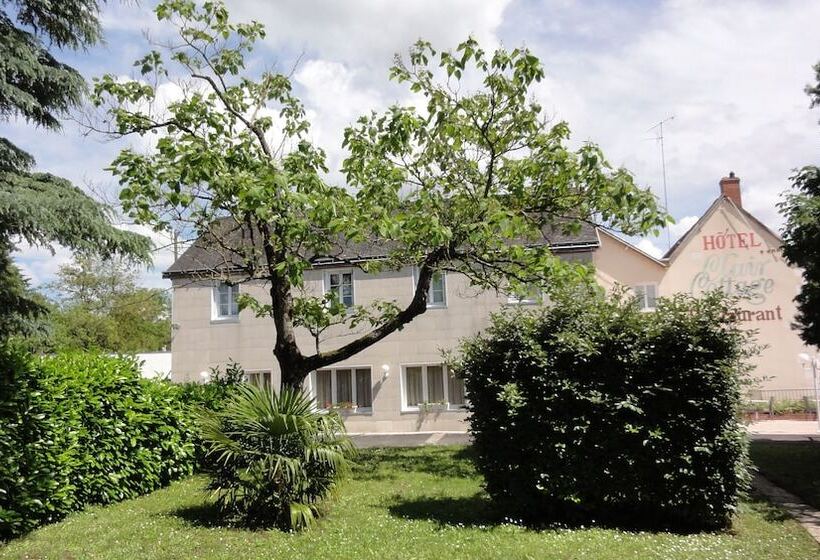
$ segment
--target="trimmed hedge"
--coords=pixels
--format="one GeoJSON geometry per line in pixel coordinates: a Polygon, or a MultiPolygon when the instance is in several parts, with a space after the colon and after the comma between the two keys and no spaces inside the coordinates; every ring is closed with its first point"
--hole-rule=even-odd
{"type": "Polygon", "coordinates": [[[194,424],[180,398],[182,389],[167,382],[141,379],[135,360],[92,354],[72,353],[42,358],[33,358],[7,345],[0,348],[0,539],[8,539],[93,504],[104,504],[134,497],[154,490],[194,471],[194,424]]]}
{"type": "Polygon", "coordinates": [[[471,405],[471,427],[478,469],[484,474],[487,491],[504,516],[529,523],[601,521],[622,526],[681,530],[726,528],[748,481],[746,435],[739,418],[747,336],[732,318],[730,303],[716,293],[698,300],[684,295],[661,301],[655,313],[643,313],[621,293],[610,297],[587,295],[562,299],[551,307],[529,313],[495,316],[488,331],[461,344],[461,357],[450,366],[464,378],[471,405]]]}

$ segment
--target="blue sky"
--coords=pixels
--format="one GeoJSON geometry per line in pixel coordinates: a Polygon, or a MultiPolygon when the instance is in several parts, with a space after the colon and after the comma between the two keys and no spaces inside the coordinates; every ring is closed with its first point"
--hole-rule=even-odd
{"type": "MultiPolygon", "coordinates": [[[[774,207],[794,168],[810,163],[820,163],[820,110],[810,112],[803,88],[812,78],[811,65],[820,60],[820,39],[814,25],[820,18],[820,3],[800,1],[763,2],[507,0],[348,0],[344,2],[311,0],[244,0],[227,2],[234,17],[258,20],[267,25],[266,43],[256,51],[255,66],[287,70],[301,57],[293,80],[313,119],[313,139],[328,152],[332,168],[342,159],[341,131],[361,113],[410,98],[386,78],[394,52],[402,52],[420,36],[441,48],[451,48],[471,33],[486,47],[527,45],[543,60],[548,77],[534,92],[552,118],[569,121],[575,143],[590,140],[600,144],[612,163],[630,168],[639,183],[661,192],[660,152],[649,127],[670,116],[676,117],[664,128],[670,211],[680,222],[672,228],[673,242],[716,197],[718,179],[733,169],[741,178],[745,207],[776,230],[782,222],[774,207]]],[[[3,134],[36,156],[39,169],[58,174],[110,201],[116,201],[117,185],[104,169],[124,144],[89,135],[71,121],[61,133],[46,133],[19,122],[3,124],[3,134]]],[[[165,30],[153,19],[152,2],[107,2],[102,15],[107,43],[83,53],[66,53],[64,59],[90,78],[103,74],[133,75],[132,62],[149,49],[146,37],[160,38],[165,30]]],[[[47,282],[71,254],[59,248],[55,256],[42,249],[23,247],[15,258],[35,286],[47,282]]],[[[159,274],[173,260],[169,250],[157,250],[154,267],[142,276],[147,285],[168,287],[159,274]]],[[[666,238],[639,241],[641,247],[655,254],[666,247],[666,238]]],[[[167,241],[155,235],[155,242],[161,247],[167,241]]]]}

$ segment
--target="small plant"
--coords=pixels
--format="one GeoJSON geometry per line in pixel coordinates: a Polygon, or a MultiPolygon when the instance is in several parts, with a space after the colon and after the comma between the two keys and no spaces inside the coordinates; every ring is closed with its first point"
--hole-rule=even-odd
{"type": "Polygon", "coordinates": [[[354,410],[358,408],[357,404],[350,401],[343,401],[336,404],[335,408],[342,410],[354,410]]]}
{"type": "Polygon", "coordinates": [[[221,412],[201,412],[200,419],[202,436],[212,464],[210,489],[215,491],[219,510],[230,522],[253,527],[273,526],[285,530],[298,530],[312,525],[322,512],[323,506],[340,479],[349,469],[349,460],[354,450],[339,416],[335,411],[321,412],[314,409],[312,399],[300,390],[285,388],[277,394],[252,386],[239,386],[221,412]]]}

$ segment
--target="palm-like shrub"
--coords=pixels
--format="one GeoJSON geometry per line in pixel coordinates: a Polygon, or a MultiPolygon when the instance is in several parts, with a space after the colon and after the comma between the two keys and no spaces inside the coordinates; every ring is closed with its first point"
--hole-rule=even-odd
{"type": "Polygon", "coordinates": [[[285,388],[277,394],[249,385],[238,387],[221,412],[202,411],[200,415],[202,438],[211,461],[211,481],[209,488],[215,492],[218,507],[227,520],[247,526],[274,526],[284,530],[297,530],[312,524],[322,512],[324,504],[339,480],[349,469],[349,460],[354,450],[338,414],[318,412],[313,405],[313,400],[302,391],[285,388]]]}

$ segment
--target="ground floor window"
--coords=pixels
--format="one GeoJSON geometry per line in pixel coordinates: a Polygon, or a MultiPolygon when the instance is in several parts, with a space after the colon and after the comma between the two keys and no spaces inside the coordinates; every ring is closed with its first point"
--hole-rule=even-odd
{"type": "Polygon", "coordinates": [[[318,408],[327,409],[336,407],[342,409],[356,409],[360,411],[367,411],[372,410],[372,380],[370,367],[354,367],[350,368],[334,368],[318,370],[312,374],[312,387],[318,408]]]}
{"type": "Polygon", "coordinates": [[[272,387],[272,371],[245,371],[245,382],[268,391],[271,391],[272,387]]]}
{"type": "Polygon", "coordinates": [[[459,409],[465,407],[466,399],[463,380],[452,375],[443,364],[430,364],[428,365],[407,365],[402,367],[402,405],[405,410],[418,410],[429,407],[437,407],[447,409],[459,409]]]}

